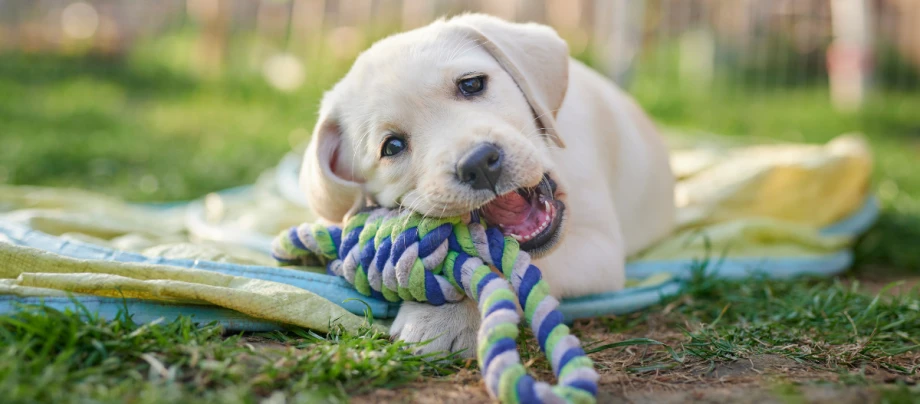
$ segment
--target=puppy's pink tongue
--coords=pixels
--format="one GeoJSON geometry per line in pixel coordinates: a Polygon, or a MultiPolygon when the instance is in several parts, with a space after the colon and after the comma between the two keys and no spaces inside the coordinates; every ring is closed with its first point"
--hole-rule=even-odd
{"type": "Polygon", "coordinates": [[[500,224],[506,226],[511,226],[525,223],[529,218],[532,212],[533,208],[530,202],[516,192],[511,192],[497,198],[483,207],[482,212],[487,222],[494,224],[500,224]]]}

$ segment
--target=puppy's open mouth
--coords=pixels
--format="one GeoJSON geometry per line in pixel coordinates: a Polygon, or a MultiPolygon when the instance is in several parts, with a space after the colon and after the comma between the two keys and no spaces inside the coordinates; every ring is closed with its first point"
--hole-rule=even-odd
{"type": "Polygon", "coordinates": [[[497,197],[480,208],[481,215],[490,226],[498,226],[506,236],[511,236],[519,242],[522,249],[531,253],[539,253],[547,250],[553,246],[558,239],[564,214],[565,204],[560,200],[556,199],[557,185],[549,174],[545,174],[537,186],[530,188],[521,188],[497,197]]]}

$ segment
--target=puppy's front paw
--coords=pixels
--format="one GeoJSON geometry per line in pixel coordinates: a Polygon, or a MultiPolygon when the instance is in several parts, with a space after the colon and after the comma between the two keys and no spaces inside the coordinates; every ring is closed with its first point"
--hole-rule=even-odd
{"type": "Polygon", "coordinates": [[[430,342],[417,348],[420,353],[427,353],[443,351],[450,352],[460,352],[460,356],[467,358],[475,358],[477,336],[480,320],[477,305],[470,299],[465,299],[461,302],[436,306],[424,303],[408,302],[403,302],[390,330],[391,337],[404,341],[416,343],[430,340],[430,342]]]}

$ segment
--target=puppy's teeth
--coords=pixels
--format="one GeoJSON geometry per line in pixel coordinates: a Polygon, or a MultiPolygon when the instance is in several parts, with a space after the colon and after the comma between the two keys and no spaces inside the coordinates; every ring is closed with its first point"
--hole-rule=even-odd
{"type": "Polygon", "coordinates": [[[516,234],[511,234],[512,238],[513,238],[517,241],[521,241],[522,239],[522,237],[516,234]]]}
{"type": "Polygon", "coordinates": [[[545,210],[549,211],[550,210],[552,205],[547,201],[545,199],[543,202],[545,210]]]}

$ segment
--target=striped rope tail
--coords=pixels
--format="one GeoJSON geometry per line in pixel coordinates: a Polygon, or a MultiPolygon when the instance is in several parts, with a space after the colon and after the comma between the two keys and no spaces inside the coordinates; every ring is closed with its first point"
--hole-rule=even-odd
{"type": "Polygon", "coordinates": [[[530,263],[530,256],[520,249],[518,242],[495,229],[457,218],[444,219],[426,218],[415,213],[379,208],[352,216],[343,230],[336,227],[306,224],[291,229],[278,236],[273,243],[273,257],[284,264],[326,263],[329,274],[345,278],[362,294],[391,301],[419,301],[436,305],[460,301],[466,296],[477,302],[482,320],[478,336],[477,358],[489,393],[504,403],[595,403],[598,376],[576,337],[563,322],[563,316],[557,309],[559,302],[549,294],[549,288],[538,268],[530,263]],[[535,381],[526,371],[521,362],[516,343],[520,318],[518,307],[522,307],[524,316],[549,361],[559,383],[555,386],[535,381]],[[492,271],[492,267],[499,269],[501,276],[492,271]]]}

